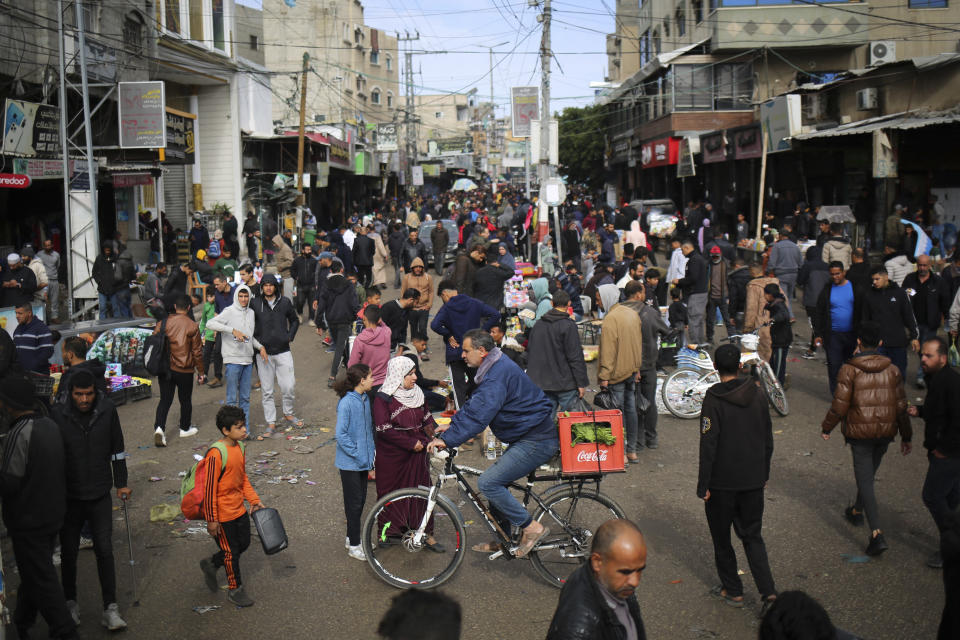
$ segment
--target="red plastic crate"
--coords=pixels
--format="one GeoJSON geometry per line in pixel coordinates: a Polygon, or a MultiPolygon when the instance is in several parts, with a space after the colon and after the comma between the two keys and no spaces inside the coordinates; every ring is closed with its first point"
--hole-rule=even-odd
{"type": "Polygon", "coordinates": [[[562,473],[566,475],[582,475],[625,471],[624,458],[625,452],[621,410],[599,410],[595,412],[567,412],[558,414],[558,423],[562,473]],[[581,443],[571,446],[573,440],[572,425],[579,423],[595,423],[602,426],[609,425],[615,442],[611,446],[603,443],[581,443]]]}

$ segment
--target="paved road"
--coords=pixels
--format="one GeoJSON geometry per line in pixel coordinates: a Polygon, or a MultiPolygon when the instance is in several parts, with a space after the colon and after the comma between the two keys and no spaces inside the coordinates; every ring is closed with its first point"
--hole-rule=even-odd
{"type": "MultiPolygon", "coordinates": [[[[223,400],[223,390],[198,389],[194,396],[195,422],[201,426],[200,436],[183,440],[174,436],[165,450],[152,447],[153,398],[119,408],[131,458],[132,516],[140,606],[134,608],[122,515],[117,510],[114,537],[121,592],[121,607],[130,625],[127,638],[374,638],[378,620],[397,591],[378,580],[367,565],[348,558],[341,545],[344,528],[339,480],[333,465],[334,394],[324,386],[331,355],[324,353],[313,330],[304,326],[294,344],[299,397],[297,406],[308,427],[287,435],[312,434],[304,441],[251,442],[248,457],[252,481],[266,504],[280,509],[291,541],[290,549],[267,558],[256,540],[241,561],[245,582],[257,605],[242,611],[228,605],[223,594],[211,595],[204,586],[197,562],[216,547],[207,535],[182,532],[196,523],[149,523],[149,506],[176,500],[180,472],[217,436],[212,417],[223,400]],[[253,461],[269,449],[280,452],[264,475],[255,474],[253,461]],[[298,484],[272,483],[272,475],[307,472],[298,484]],[[192,607],[220,604],[222,608],[199,616],[192,607]],[[317,449],[308,455],[291,452],[296,443],[317,449]]],[[[943,603],[941,574],[923,565],[936,543],[934,526],[919,497],[927,461],[920,450],[904,458],[890,450],[879,472],[877,486],[890,549],[882,558],[850,564],[844,556],[861,556],[867,541],[867,527],[856,529],[844,522],[842,512],[855,495],[850,456],[839,437],[825,443],[819,438],[819,425],[829,403],[824,362],[791,359],[790,417],[774,419],[775,449],[767,498],[764,533],[778,590],[804,589],[821,601],[838,625],[872,640],[933,637],[943,603]]],[[[648,564],[638,595],[650,638],[701,639],[755,637],[759,602],[749,574],[745,575],[747,607],[736,611],[707,596],[717,581],[702,503],[695,495],[698,436],[697,423],[661,416],[660,449],[643,453],[641,463],[607,479],[602,486],[644,530],[649,548],[648,564]]],[[[527,561],[487,561],[485,555],[470,554],[445,590],[463,605],[465,640],[535,639],[544,637],[559,593],[541,580],[527,561]]],[[[83,637],[107,637],[99,627],[99,596],[92,552],[81,554],[83,637]]],[[[477,523],[467,528],[468,545],[486,538],[477,523]]],[[[443,364],[437,356],[424,366],[428,375],[440,376],[443,364]]],[[[257,391],[252,412],[258,425],[263,422],[257,391]]],[[[464,454],[470,463],[485,465],[478,452],[464,454]]],[[[431,341],[434,354],[443,353],[435,335],[431,341]]],[[[465,519],[480,522],[475,513],[465,512],[465,519]]]]}

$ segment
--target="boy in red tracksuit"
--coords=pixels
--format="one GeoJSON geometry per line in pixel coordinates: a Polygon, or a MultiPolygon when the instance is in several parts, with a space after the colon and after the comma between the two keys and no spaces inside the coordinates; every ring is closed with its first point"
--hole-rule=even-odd
{"type": "Polygon", "coordinates": [[[222,474],[216,472],[207,474],[206,484],[202,508],[208,531],[215,539],[220,548],[218,552],[200,562],[206,583],[211,592],[217,592],[217,572],[220,566],[225,567],[229,586],[228,601],[240,607],[250,607],[255,602],[245,593],[239,567],[239,557],[250,545],[250,519],[244,504],[245,500],[250,503],[252,512],[264,507],[253,488],[245,471],[245,453],[241,443],[247,436],[244,411],[237,406],[225,405],[217,412],[216,423],[222,437],[219,441],[228,452],[225,467],[220,449],[215,446],[210,448],[206,455],[211,460],[213,470],[223,469],[222,474]]]}

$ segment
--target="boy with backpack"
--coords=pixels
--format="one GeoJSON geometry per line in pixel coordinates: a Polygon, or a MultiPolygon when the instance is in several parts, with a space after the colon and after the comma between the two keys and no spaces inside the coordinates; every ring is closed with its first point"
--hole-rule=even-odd
{"type": "Polygon", "coordinates": [[[207,530],[220,547],[220,551],[200,561],[206,584],[212,593],[218,592],[217,573],[221,566],[225,568],[229,586],[228,601],[239,607],[250,607],[255,603],[245,592],[240,573],[239,557],[249,546],[251,537],[250,530],[250,518],[244,504],[245,500],[250,503],[252,512],[264,507],[253,488],[245,471],[245,454],[243,441],[247,436],[245,413],[240,407],[225,404],[216,414],[216,424],[222,438],[214,443],[206,454],[207,470],[203,477],[195,480],[205,482],[201,512],[207,523],[207,530]]]}

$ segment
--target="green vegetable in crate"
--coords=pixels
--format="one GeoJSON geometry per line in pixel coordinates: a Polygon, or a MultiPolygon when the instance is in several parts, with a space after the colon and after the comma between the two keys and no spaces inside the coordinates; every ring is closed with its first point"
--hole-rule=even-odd
{"type": "Polygon", "coordinates": [[[602,423],[584,422],[571,425],[571,434],[572,432],[571,446],[583,443],[594,443],[598,442],[610,446],[616,444],[616,440],[608,423],[602,423]]]}

